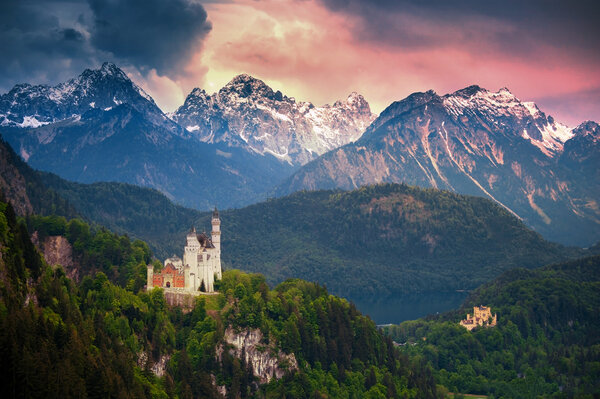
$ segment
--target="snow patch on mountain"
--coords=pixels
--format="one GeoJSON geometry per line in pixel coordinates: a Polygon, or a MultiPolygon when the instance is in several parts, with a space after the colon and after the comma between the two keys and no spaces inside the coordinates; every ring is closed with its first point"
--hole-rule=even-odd
{"type": "Polygon", "coordinates": [[[168,120],[154,102],[152,98],[127,77],[125,73],[115,65],[111,63],[104,63],[99,69],[95,70],[86,69],[81,75],[52,87],[47,85],[18,84],[7,93],[0,96],[0,114],[5,115],[1,125],[23,128],[39,127],[45,124],[57,122],[70,118],[75,115],[81,115],[92,109],[110,110],[115,106],[123,104],[129,104],[139,112],[146,114],[153,123],[163,125],[173,131],[177,130],[172,122],[165,122],[168,120]]]}
{"type": "Polygon", "coordinates": [[[368,104],[360,94],[353,92],[344,100],[337,101],[333,104],[317,107],[309,102],[298,101],[272,89],[261,80],[243,74],[237,76],[216,93],[209,95],[204,90],[197,88],[190,93],[181,107],[169,117],[183,126],[199,141],[214,143],[223,142],[231,146],[244,147],[250,151],[265,155],[270,154],[293,165],[301,165],[330,150],[354,141],[359,138],[375,117],[371,112],[368,104]]]}
{"type": "Polygon", "coordinates": [[[448,112],[457,119],[463,116],[476,116],[482,118],[490,126],[504,129],[508,126],[515,125],[515,132],[524,139],[528,140],[548,157],[553,157],[563,151],[564,143],[573,137],[573,129],[556,121],[552,118],[547,116],[532,102],[522,102],[505,87],[496,92],[492,92],[477,86],[471,86],[443,97],[443,103],[448,112]]]}

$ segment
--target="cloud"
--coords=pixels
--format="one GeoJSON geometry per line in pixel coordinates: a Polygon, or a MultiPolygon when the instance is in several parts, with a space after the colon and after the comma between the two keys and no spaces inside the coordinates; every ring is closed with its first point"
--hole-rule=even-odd
{"type": "Polygon", "coordinates": [[[319,0],[331,11],[344,14],[351,18],[356,39],[401,48],[423,48],[451,46],[459,46],[481,51],[504,51],[520,57],[531,56],[536,53],[546,53],[548,47],[587,57],[600,58],[598,52],[589,50],[600,48],[600,26],[597,22],[597,16],[600,12],[600,2],[593,0],[580,0],[569,2],[557,0],[512,0],[498,1],[464,0],[453,1],[443,0],[422,1],[406,0],[319,0]]]}
{"type": "MultiPolygon", "coordinates": [[[[13,0],[0,2],[0,66],[0,88],[6,89],[23,80],[31,80],[43,82],[66,78],[65,71],[73,68],[82,69],[94,59],[94,51],[89,47],[84,33],[76,22],[68,26],[64,26],[61,19],[64,6],[58,2],[29,1],[25,2],[13,0]]],[[[76,8],[81,4],[75,4],[76,8]]]]}
{"type": "MultiPolygon", "coordinates": [[[[238,0],[230,4],[206,5],[215,29],[207,39],[199,64],[206,66],[209,71],[197,80],[209,91],[219,88],[238,73],[248,73],[258,77],[287,95],[321,104],[342,98],[355,89],[366,97],[375,112],[380,112],[393,101],[402,99],[413,92],[433,89],[442,95],[476,83],[493,91],[505,86],[524,101],[540,101],[540,106],[561,121],[572,124],[583,116],[575,104],[586,105],[571,93],[578,93],[600,85],[596,49],[589,47],[583,32],[591,32],[596,28],[583,21],[579,33],[565,32],[564,26],[556,27],[561,12],[545,10],[555,4],[550,0],[543,7],[536,1],[528,10],[517,4],[513,10],[504,10],[500,7],[464,1],[434,3],[435,7],[399,0],[387,3],[380,1],[360,2],[352,0],[323,4],[326,0],[309,0],[286,2],[275,0],[238,0]],[[549,36],[568,35],[571,39],[550,40],[526,31],[540,29],[546,25],[552,27],[549,36]],[[571,40],[572,46],[562,45],[571,40]]],[[[598,119],[598,108],[586,107],[586,118],[598,119]]],[[[576,11],[565,11],[563,24],[570,25],[576,11]]]]}
{"type": "Polygon", "coordinates": [[[152,70],[162,76],[176,77],[185,73],[186,65],[201,48],[203,40],[211,29],[204,6],[194,0],[5,0],[0,3],[0,90],[6,91],[17,83],[25,82],[54,84],[79,74],[83,69],[99,65],[104,61],[112,61],[122,66],[136,68],[147,76],[152,70]]]}
{"type": "Polygon", "coordinates": [[[204,7],[199,3],[189,0],[89,0],[94,19],[91,31],[91,43],[99,49],[109,52],[119,59],[132,64],[143,70],[155,69],[161,76],[181,72],[192,56],[199,48],[202,40],[211,29],[204,7]]]}

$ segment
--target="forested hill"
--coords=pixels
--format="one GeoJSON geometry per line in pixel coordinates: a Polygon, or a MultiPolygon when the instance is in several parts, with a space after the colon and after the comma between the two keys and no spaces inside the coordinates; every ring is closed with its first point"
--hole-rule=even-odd
{"type": "MultiPolygon", "coordinates": [[[[433,290],[472,289],[511,268],[518,267],[530,268],[580,255],[586,251],[564,247],[547,242],[504,209],[488,200],[431,189],[421,189],[404,185],[388,184],[367,187],[348,192],[336,191],[300,192],[284,198],[270,200],[241,209],[221,212],[223,235],[222,239],[225,267],[263,273],[272,285],[294,276],[327,285],[332,292],[353,299],[380,299],[389,296],[433,290]]],[[[50,191],[65,199],[87,220],[123,234],[146,241],[160,259],[182,252],[185,236],[192,224],[199,229],[210,229],[210,213],[201,213],[175,205],[157,191],[119,183],[100,183],[88,185],[68,182],[50,174],[38,174],[36,179],[27,180],[26,187],[44,185],[35,192],[50,191]]]]}
{"type": "Polygon", "coordinates": [[[105,227],[115,232],[144,240],[149,243],[156,256],[162,259],[173,254],[172,250],[181,251],[181,243],[187,230],[202,213],[174,204],[165,196],[156,190],[123,183],[104,183],[84,184],[67,181],[53,174],[34,170],[21,159],[6,142],[0,139],[0,190],[13,205],[18,216],[24,216],[33,214],[47,216],[52,215],[70,218],[79,216],[91,223],[105,227]]]}
{"type": "MultiPolygon", "coordinates": [[[[232,267],[263,273],[273,282],[296,276],[325,284],[332,292],[352,298],[381,298],[391,295],[438,290],[472,289],[511,268],[518,267],[533,268],[578,254],[580,250],[567,248],[546,241],[503,208],[485,199],[431,189],[422,189],[405,185],[387,184],[365,187],[351,192],[331,191],[301,192],[241,209],[222,212],[223,258],[232,267]]],[[[208,216],[204,216],[199,225],[208,225],[208,216]]]]}
{"type": "Polygon", "coordinates": [[[17,214],[22,216],[33,213],[43,215],[55,214],[67,217],[73,217],[77,215],[77,211],[60,195],[53,189],[48,186],[44,181],[44,176],[27,165],[0,136],[0,189],[8,200],[12,203],[17,214]]]}
{"type": "Polygon", "coordinates": [[[600,394],[600,320],[600,255],[531,270],[519,269],[508,271],[493,281],[477,289],[459,310],[435,317],[407,322],[387,328],[387,332],[396,341],[403,344],[401,347],[406,354],[423,356],[434,368],[439,382],[452,391],[493,395],[497,398],[538,397],[595,397],[600,394]],[[479,304],[489,306],[498,316],[497,328],[480,328],[470,332],[457,324],[479,304]]]}
{"type": "MultiPolygon", "coordinates": [[[[161,288],[147,293],[125,279],[118,286],[119,276],[127,274],[129,262],[119,263],[113,259],[126,259],[131,245],[127,237],[119,237],[114,245],[100,246],[107,238],[84,234],[90,227],[79,221],[67,221],[66,232],[81,252],[107,262],[105,270],[117,269],[110,279],[101,271],[92,276],[84,275],[80,285],[68,278],[61,267],[50,267],[43,260],[30,240],[25,223],[18,221],[11,205],[0,201],[0,372],[2,398],[63,398],[108,397],[131,398],[251,398],[346,398],[350,397],[391,398],[439,398],[430,369],[421,362],[412,360],[395,350],[390,339],[383,336],[371,321],[345,300],[329,295],[323,287],[299,280],[290,280],[270,291],[261,275],[226,270],[219,284],[220,295],[199,298],[190,312],[168,307],[161,288]],[[261,361],[270,364],[274,369],[260,370],[261,361]]],[[[43,231],[57,225],[50,216],[30,219],[43,231]]],[[[144,264],[146,253],[142,250],[130,259],[144,264]]]]}
{"type": "MultiPolygon", "coordinates": [[[[352,299],[373,298],[432,290],[472,289],[512,267],[533,267],[579,255],[585,251],[549,243],[502,208],[488,200],[436,190],[390,184],[367,187],[350,192],[334,191],[302,192],[239,209],[221,211],[223,256],[225,266],[264,274],[272,285],[296,277],[325,284],[332,292],[352,299]]],[[[210,230],[210,213],[201,213],[174,205],[158,192],[124,184],[102,183],[83,185],[67,182],[52,175],[45,175],[44,180],[79,209],[88,219],[117,231],[147,241],[159,258],[181,253],[186,233],[192,224],[199,229],[210,230]]]]}

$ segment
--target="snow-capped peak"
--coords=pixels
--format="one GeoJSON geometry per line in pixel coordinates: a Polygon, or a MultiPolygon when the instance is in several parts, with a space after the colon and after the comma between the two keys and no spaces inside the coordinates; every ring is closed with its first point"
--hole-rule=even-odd
{"type": "Polygon", "coordinates": [[[297,100],[272,89],[263,81],[246,74],[242,74],[235,77],[215,94],[209,95],[203,90],[195,89],[189,94],[184,103],[174,114],[172,118],[201,141],[208,142],[225,142],[231,145],[244,147],[250,150],[264,155],[271,154],[292,164],[303,164],[325,152],[357,139],[374,118],[366,101],[360,94],[353,92],[344,100],[340,100],[333,104],[316,107],[311,103],[297,100]]]}
{"type": "Polygon", "coordinates": [[[475,85],[444,96],[443,103],[449,114],[456,118],[466,115],[474,115],[486,121],[488,126],[498,128],[512,126],[516,135],[529,141],[547,156],[551,157],[563,151],[563,146],[566,141],[573,137],[572,129],[547,116],[532,102],[522,102],[506,88],[502,88],[496,92],[492,92],[475,85]]]}
{"type": "MultiPolygon", "coordinates": [[[[86,69],[78,76],[66,82],[53,86],[41,85],[33,86],[25,84],[16,85],[10,92],[0,96],[0,114],[6,115],[2,124],[19,127],[32,127],[36,124],[34,120],[39,123],[46,124],[70,118],[74,115],[82,115],[89,110],[94,108],[102,110],[109,109],[118,104],[129,104],[139,112],[146,114],[154,123],[163,124],[167,119],[149,95],[132,81],[122,70],[112,63],[105,62],[99,69],[86,69]]],[[[173,122],[167,122],[174,126],[173,122]]]]}

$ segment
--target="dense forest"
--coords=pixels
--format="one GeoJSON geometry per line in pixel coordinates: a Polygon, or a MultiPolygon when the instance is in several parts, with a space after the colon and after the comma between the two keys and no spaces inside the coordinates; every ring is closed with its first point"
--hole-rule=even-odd
{"type": "MultiPolygon", "coordinates": [[[[582,250],[566,248],[546,241],[501,207],[485,199],[455,194],[450,192],[395,184],[381,184],[347,192],[334,191],[301,192],[241,209],[222,212],[223,246],[223,259],[233,267],[266,274],[272,283],[296,276],[325,284],[333,293],[354,299],[380,298],[430,291],[453,291],[459,289],[473,289],[504,271],[518,266],[532,268],[580,254],[582,250]]],[[[209,218],[205,216],[199,225],[206,225],[209,218]]]]}
{"type": "Polygon", "coordinates": [[[0,201],[0,371],[3,397],[182,397],[219,397],[298,398],[330,397],[335,398],[438,398],[431,370],[423,361],[414,361],[394,349],[391,339],[383,336],[370,319],[362,315],[346,300],[329,295],[324,287],[300,280],[289,280],[270,290],[262,275],[227,270],[218,284],[220,295],[199,297],[190,312],[168,307],[161,288],[146,292],[137,283],[136,264],[144,264],[150,255],[145,244],[101,229],[96,230],[80,220],[70,220],[54,217],[30,217],[27,221],[17,218],[11,205],[0,201]],[[224,337],[227,331],[242,332],[252,330],[261,331],[264,350],[295,356],[297,368],[289,366],[282,378],[260,384],[250,363],[243,356],[235,357],[224,337]],[[78,259],[85,275],[79,284],[68,278],[61,267],[47,265],[31,241],[27,224],[41,235],[64,234],[76,249],[72,255],[78,259]],[[159,373],[156,366],[162,363],[164,367],[159,373]]]}
{"type": "MultiPolygon", "coordinates": [[[[284,198],[271,200],[241,209],[221,211],[223,235],[223,257],[226,267],[266,274],[269,284],[276,284],[288,278],[298,277],[324,284],[334,293],[353,299],[376,298],[434,290],[472,289],[510,268],[520,266],[529,268],[580,255],[586,251],[549,243],[499,206],[485,199],[431,189],[426,190],[404,185],[389,184],[366,187],[350,192],[332,191],[300,192],[284,198]]],[[[210,213],[202,213],[175,206],[158,192],[118,183],[100,183],[85,185],[65,182],[53,176],[46,176],[45,180],[80,210],[87,219],[146,241],[160,258],[181,253],[185,234],[192,223],[200,229],[210,230],[210,213]]]]}
{"type": "MultiPolygon", "coordinates": [[[[296,277],[325,284],[331,292],[358,301],[431,291],[451,291],[459,289],[472,289],[511,268],[518,267],[530,268],[583,255],[590,252],[549,243],[500,206],[486,199],[455,194],[450,192],[393,184],[364,187],[350,192],[335,191],[300,192],[284,198],[273,199],[241,209],[221,211],[224,266],[264,274],[271,285],[296,277]]],[[[25,178],[32,203],[44,203],[39,209],[33,206],[33,213],[46,215],[51,214],[44,192],[61,197],[64,204],[57,213],[72,219],[72,208],[89,223],[106,227],[117,233],[147,242],[154,254],[161,259],[176,254],[181,255],[185,234],[193,224],[199,229],[210,229],[210,213],[191,210],[175,205],[158,191],[120,183],[97,183],[88,185],[68,182],[54,175],[33,171],[21,161],[13,165],[23,176],[36,175],[35,179],[25,178]]],[[[5,144],[3,150],[18,158],[5,144]]]]}
{"type": "Polygon", "coordinates": [[[477,289],[467,300],[460,310],[435,317],[405,322],[399,325],[387,327],[386,331],[400,346],[405,354],[420,357],[435,369],[436,380],[451,391],[490,395],[495,398],[540,397],[598,397],[600,391],[600,255],[532,270],[515,269],[505,273],[495,280],[477,289]],[[470,333],[457,322],[473,311],[472,307],[480,304],[491,306],[492,312],[498,314],[498,325],[494,328],[477,328],[470,333]]]}

